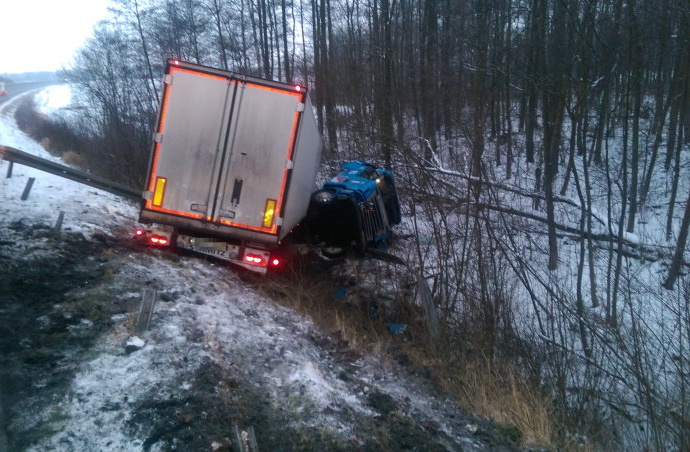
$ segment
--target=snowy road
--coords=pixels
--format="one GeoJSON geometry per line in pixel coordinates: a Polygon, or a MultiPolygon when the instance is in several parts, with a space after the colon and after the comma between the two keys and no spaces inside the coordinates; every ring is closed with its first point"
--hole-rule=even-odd
{"type": "Polygon", "coordinates": [[[25,83],[8,83],[6,86],[6,94],[0,97],[0,105],[8,102],[14,98],[25,94],[28,92],[40,89],[46,88],[48,86],[56,84],[52,82],[27,82],[25,83]]]}

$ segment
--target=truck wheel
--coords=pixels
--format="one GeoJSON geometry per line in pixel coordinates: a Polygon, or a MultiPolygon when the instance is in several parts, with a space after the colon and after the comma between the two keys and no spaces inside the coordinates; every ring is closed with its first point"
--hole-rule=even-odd
{"type": "Polygon", "coordinates": [[[393,194],[389,199],[385,201],[385,207],[388,218],[391,225],[398,225],[401,221],[401,216],[399,202],[397,194],[393,194]]]}
{"type": "Polygon", "coordinates": [[[363,221],[363,216],[361,211],[354,199],[351,199],[352,205],[354,209],[355,215],[355,231],[353,235],[354,239],[354,243],[353,248],[356,253],[362,255],[366,252],[368,241],[365,233],[363,221]]]}
{"type": "Polygon", "coordinates": [[[384,178],[385,184],[381,184],[383,188],[382,192],[384,200],[384,204],[390,225],[395,225],[401,223],[401,215],[399,201],[394,181],[392,177],[387,174],[384,178]]]}
{"type": "Polygon", "coordinates": [[[318,205],[331,205],[335,200],[335,195],[332,191],[328,190],[320,190],[312,194],[311,201],[318,205]]]}
{"type": "Polygon", "coordinates": [[[355,252],[360,255],[364,255],[366,251],[367,247],[367,243],[364,232],[362,230],[360,233],[360,237],[356,244],[355,245],[355,252]]]}

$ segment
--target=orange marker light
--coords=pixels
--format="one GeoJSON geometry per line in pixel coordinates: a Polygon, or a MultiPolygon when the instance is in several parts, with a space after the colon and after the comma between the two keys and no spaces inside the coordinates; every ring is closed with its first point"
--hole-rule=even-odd
{"type": "Polygon", "coordinates": [[[267,199],[263,217],[262,227],[266,228],[270,228],[273,224],[273,219],[275,214],[275,210],[277,201],[272,199],[267,199]]]}
{"type": "Polygon", "coordinates": [[[152,203],[153,205],[158,207],[162,206],[165,189],[165,184],[166,186],[167,179],[159,176],[156,180],[153,198],[152,203]]]}

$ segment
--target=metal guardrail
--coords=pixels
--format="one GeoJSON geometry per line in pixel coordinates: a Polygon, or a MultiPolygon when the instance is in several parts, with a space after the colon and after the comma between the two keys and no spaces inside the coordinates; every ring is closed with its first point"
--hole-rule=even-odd
{"type": "Polygon", "coordinates": [[[142,199],[143,192],[139,190],[114,182],[105,179],[49,160],[44,159],[14,148],[6,146],[0,146],[0,160],[5,160],[37,169],[87,185],[103,190],[116,195],[135,200],[142,199]]]}

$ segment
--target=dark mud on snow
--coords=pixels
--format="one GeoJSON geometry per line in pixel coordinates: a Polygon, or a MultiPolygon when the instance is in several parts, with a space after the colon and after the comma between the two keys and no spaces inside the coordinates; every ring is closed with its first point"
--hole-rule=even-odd
{"type": "Polygon", "coordinates": [[[44,405],[57,395],[63,395],[82,357],[102,331],[109,326],[108,319],[114,314],[126,311],[126,306],[118,306],[100,299],[80,300],[79,292],[107,277],[110,264],[105,254],[110,250],[107,237],[103,235],[100,240],[88,240],[80,233],[55,234],[49,226],[20,221],[0,226],[3,236],[0,242],[0,261],[3,267],[0,273],[0,400],[5,424],[0,426],[6,433],[9,450],[20,450],[31,444],[34,438],[44,434],[39,426],[26,428],[10,421],[22,417],[21,411],[44,405]]]}
{"type": "MultiPolygon", "coordinates": [[[[50,227],[23,220],[0,225],[0,341],[0,450],[5,442],[8,450],[26,450],[56,433],[50,426],[61,425],[49,416],[62,417],[59,405],[80,367],[92,359],[96,342],[138,307],[139,300],[128,294],[147,285],[156,285],[143,263],[152,261],[144,258],[148,250],[138,248],[116,231],[92,234],[90,240],[75,232],[54,233],[50,227]],[[140,272],[120,274],[125,258],[139,262],[140,272]]],[[[179,368],[174,380],[157,383],[144,395],[135,399],[112,393],[99,410],[130,413],[124,428],[127,437],[137,440],[142,450],[236,450],[235,426],[239,432],[253,428],[260,451],[323,450],[336,451],[461,450],[457,437],[450,437],[437,422],[417,412],[408,399],[376,389],[368,376],[358,376],[357,368],[348,365],[352,353],[332,338],[313,332],[309,337],[319,351],[317,358],[357,392],[363,393],[368,415],[344,407],[329,407],[320,414],[304,394],[307,388],[286,386],[277,393],[262,374],[263,367],[246,362],[255,356],[241,354],[232,345],[218,355],[218,360],[206,359],[200,363],[190,354],[204,346],[204,332],[191,323],[184,330],[189,347],[176,358],[160,357],[166,364],[179,368]],[[351,433],[343,435],[313,421],[321,415],[330,415],[337,410],[347,425],[351,426],[351,433]]],[[[472,450],[477,439],[491,450],[514,450],[514,446],[484,423],[448,408],[448,422],[459,432],[467,423],[478,423],[488,433],[485,438],[468,432],[467,448],[472,450]]],[[[161,291],[161,303],[172,304],[179,297],[194,299],[194,289],[188,293],[161,291]]],[[[175,254],[151,251],[158,258],[176,262],[180,259],[175,254]]],[[[429,381],[420,381],[420,388],[428,386],[429,381]]]]}

